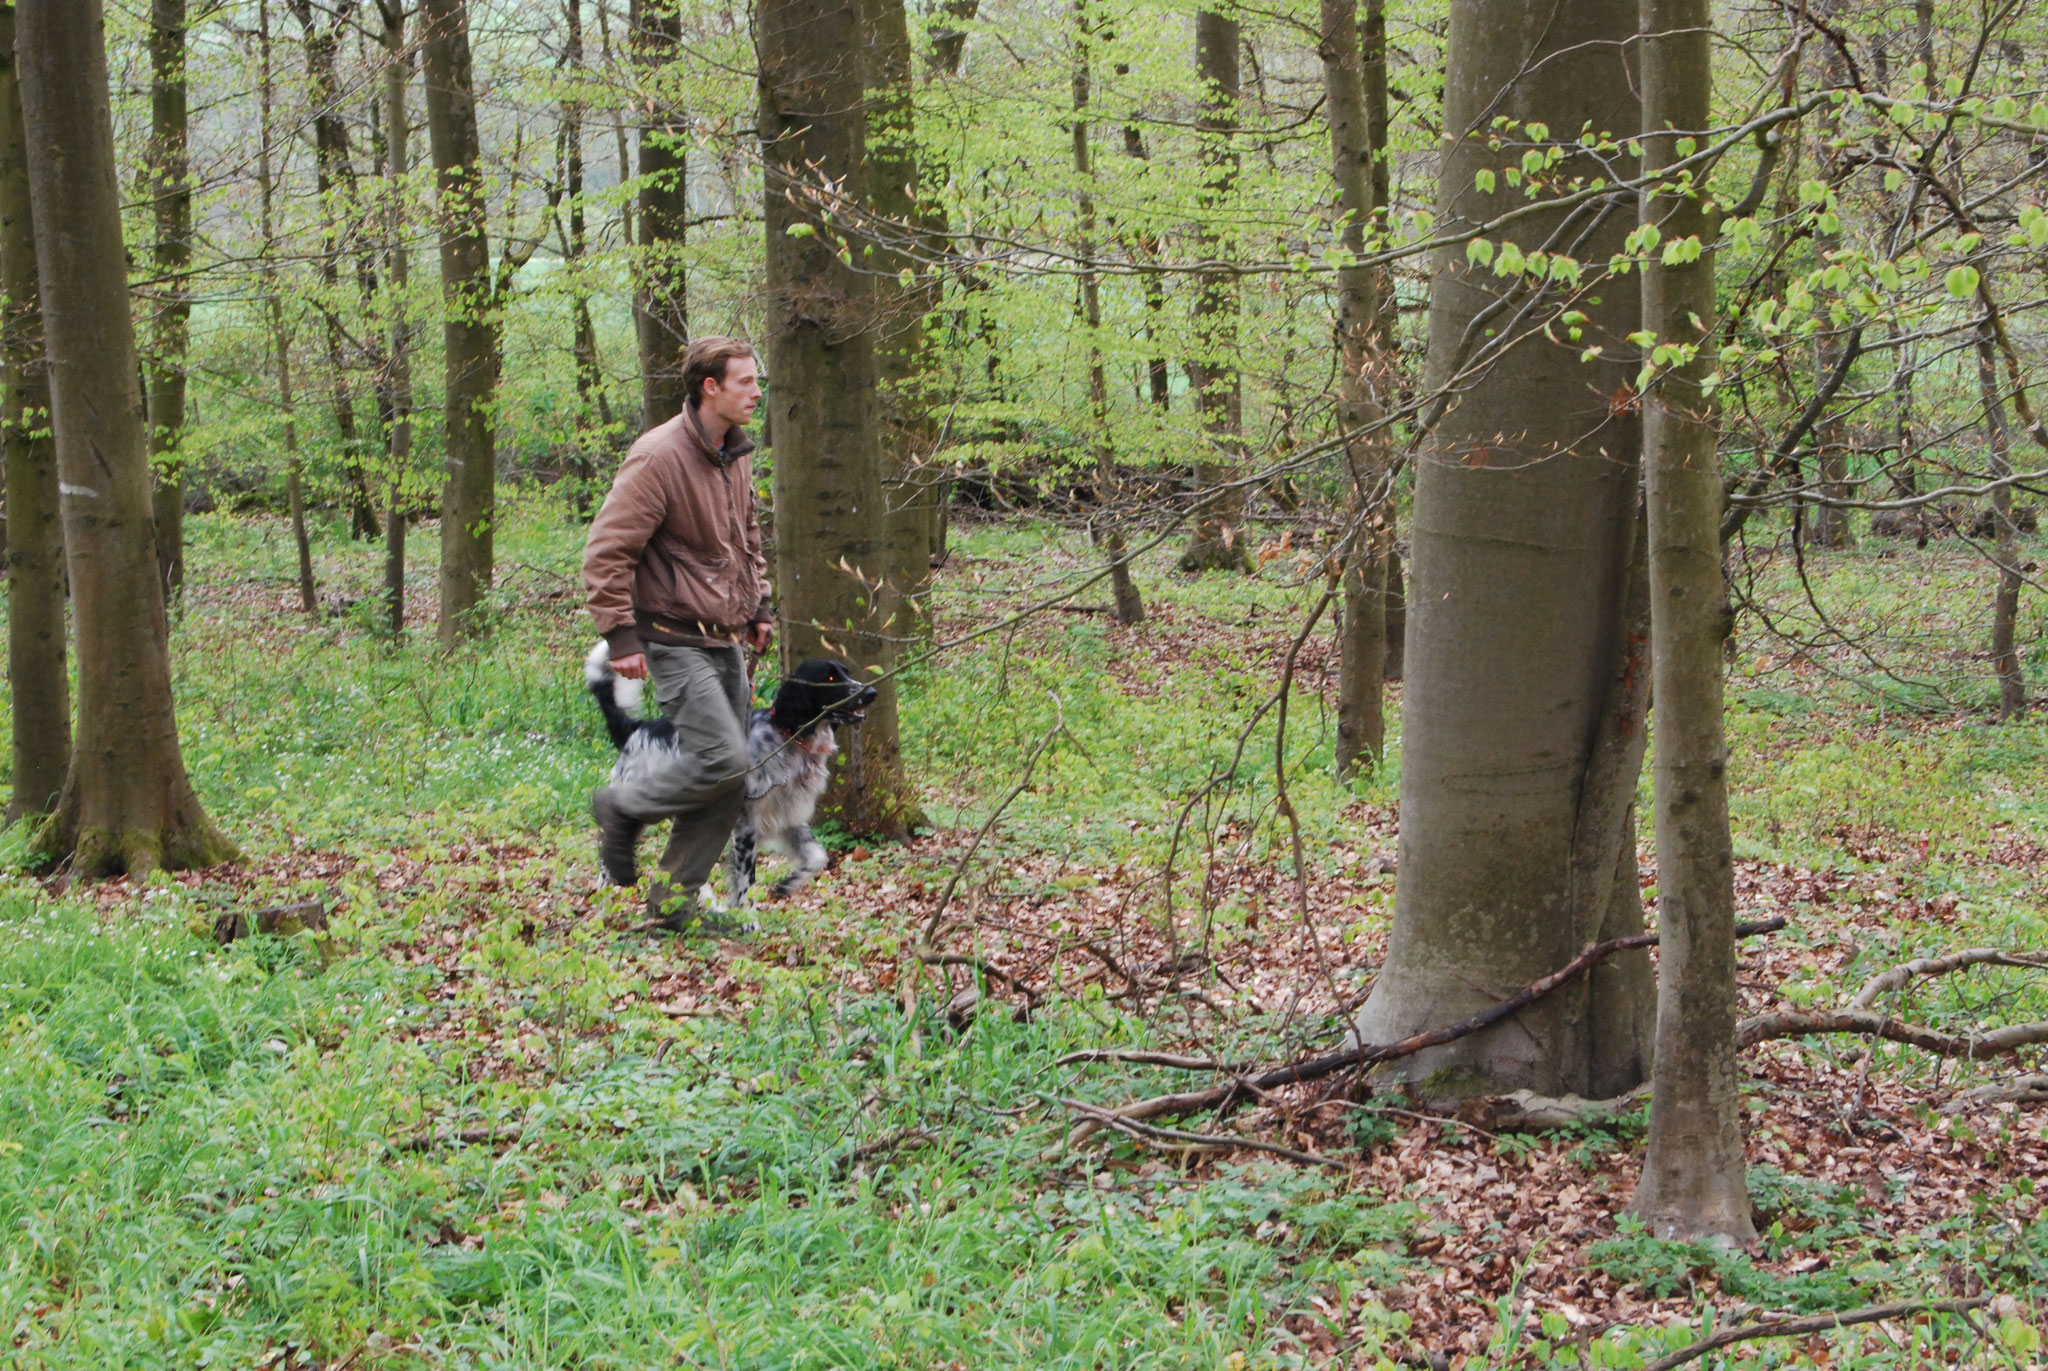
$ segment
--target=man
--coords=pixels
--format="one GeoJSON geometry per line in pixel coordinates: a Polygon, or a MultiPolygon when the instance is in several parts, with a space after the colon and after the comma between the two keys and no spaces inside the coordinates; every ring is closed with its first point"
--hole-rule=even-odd
{"type": "Polygon", "coordinates": [[[690,343],[682,360],[687,403],[678,417],[645,433],[634,443],[590,529],[581,570],[590,612],[609,646],[611,665],[621,677],[653,680],[658,703],[678,729],[674,762],[642,768],[593,794],[592,811],[600,829],[599,856],[607,879],[622,886],[637,882],[636,842],[647,824],[672,817],[672,834],[648,893],[649,909],[670,928],[710,927],[694,897],[715,864],[744,805],[750,689],[744,652],[767,650],[773,630],[749,456],[755,446],[745,429],[761,398],[757,358],[744,340],[710,335],[690,343]]]}

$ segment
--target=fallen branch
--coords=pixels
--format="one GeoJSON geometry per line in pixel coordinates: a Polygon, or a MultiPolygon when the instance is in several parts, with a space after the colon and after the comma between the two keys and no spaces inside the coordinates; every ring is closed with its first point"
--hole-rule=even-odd
{"type": "Polygon", "coordinates": [[[1963,1092],[1943,1107],[1941,1113],[1951,1115],[2001,1103],[2035,1104],[2048,1102],[2048,1075],[2028,1075],[1986,1085],[1963,1092]]]}
{"type": "Polygon", "coordinates": [[[862,1162],[905,1146],[914,1144],[925,1145],[935,1144],[939,1139],[921,1127],[913,1126],[893,1132],[882,1137],[854,1147],[834,1162],[835,1173],[843,1175],[862,1162]]]}
{"type": "Polygon", "coordinates": [[[959,966],[969,968],[987,979],[1006,985],[1025,998],[1027,1011],[1035,1011],[1042,1001],[1042,995],[1016,977],[1000,969],[983,959],[964,953],[942,952],[930,947],[920,947],[912,950],[918,961],[924,965],[940,967],[959,966]]]}
{"type": "Polygon", "coordinates": [[[1157,1127],[1136,1122],[1119,1114],[1077,1101],[1062,1099],[1060,1104],[1099,1126],[1106,1126],[1136,1138],[1226,1149],[1245,1148],[1283,1157],[1301,1163],[1348,1171],[1348,1165],[1342,1161],[1259,1140],[1157,1127]]]}
{"type": "Polygon", "coordinates": [[[1975,1060],[2008,1054],[2022,1047],[2048,1043],[2048,1020],[2011,1025],[1979,1034],[1959,1035],[1904,1021],[1874,1010],[1831,1011],[1766,1013],[1743,1020],[1737,1028],[1740,1048],[1783,1038],[1842,1033],[1873,1036],[1917,1047],[1941,1056],[1975,1060]]]}
{"type": "Polygon", "coordinates": [[[523,1128],[475,1128],[448,1132],[429,1131],[392,1141],[388,1145],[396,1152],[424,1152],[438,1147],[455,1145],[472,1146],[486,1145],[495,1146],[517,1143],[525,1136],[523,1128]]]}
{"type": "Polygon", "coordinates": [[[1925,1313],[1964,1313],[1991,1304],[1991,1295],[1935,1302],[1907,1302],[1787,1319],[1766,1321],[1728,1328],[1648,1364],[1641,1371],[1672,1371],[1713,1351],[1740,1342],[1764,1338],[1792,1337],[1925,1313]]]}
{"type": "Polygon", "coordinates": [[[1916,959],[1871,978],[1844,1007],[1849,1010],[1864,1010],[1872,1008],[1883,994],[1903,988],[1917,978],[1934,976],[1978,965],[1988,965],[2048,969],[2048,952],[2029,952],[2015,953],[1993,948],[1972,948],[1936,957],[1916,959]]]}
{"type": "MultiPolygon", "coordinates": [[[[1537,1000],[1586,973],[1597,963],[1618,952],[1657,945],[1659,934],[1650,931],[1590,945],[1567,964],[1465,1020],[1417,1033],[1389,1044],[1357,1046],[1266,1071],[1255,1076],[1241,1076],[1204,1090],[1164,1095],[1139,1101],[1110,1112],[1122,1120],[1136,1120],[1224,1107],[1241,1095],[1319,1079],[1346,1069],[1376,1065],[1454,1041],[1505,1020],[1537,1000]]],[[[1784,915],[1761,921],[1736,925],[1737,937],[1776,931],[1788,923],[1784,915]]],[[[1078,1145],[1101,1126],[1091,1120],[1076,1126],[1068,1138],[1068,1146],[1078,1145]]]]}
{"type": "Polygon", "coordinates": [[[1060,1066],[1091,1062],[1121,1062],[1195,1071],[1219,1071],[1236,1076],[1252,1069],[1257,1063],[1228,1064],[1207,1058],[1155,1051],[1107,1049],[1088,1049],[1067,1054],[1058,1059],[1053,1065],[1060,1066]]]}

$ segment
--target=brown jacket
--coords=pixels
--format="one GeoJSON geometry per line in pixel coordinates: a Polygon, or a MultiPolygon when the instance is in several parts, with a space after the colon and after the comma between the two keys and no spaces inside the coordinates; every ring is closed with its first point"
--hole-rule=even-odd
{"type": "Polygon", "coordinates": [[[630,449],[589,532],[581,570],[589,608],[615,659],[641,652],[645,641],[702,646],[736,642],[749,623],[772,621],[749,456],[755,446],[745,430],[734,428],[717,451],[707,448],[692,408],[642,435],[630,449]]]}

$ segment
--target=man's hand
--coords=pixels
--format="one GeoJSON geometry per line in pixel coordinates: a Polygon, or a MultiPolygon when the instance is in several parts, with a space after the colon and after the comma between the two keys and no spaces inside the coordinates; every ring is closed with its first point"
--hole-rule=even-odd
{"type": "Polygon", "coordinates": [[[765,654],[772,642],[774,633],[773,623],[757,621],[749,625],[746,634],[746,645],[757,654],[765,654]]]}
{"type": "Polygon", "coordinates": [[[620,677],[630,679],[646,679],[648,675],[648,664],[644,653],[635,653],[624,657],[611,659],[612,670],[620,677]]]}

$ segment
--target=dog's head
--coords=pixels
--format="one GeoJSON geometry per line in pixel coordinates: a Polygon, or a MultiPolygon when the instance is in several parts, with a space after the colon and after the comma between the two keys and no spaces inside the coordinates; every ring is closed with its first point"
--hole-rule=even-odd
{"type": "Polygon", "coordinates": [[[803,662],[781,682],[769,715],[778,728],[793,735],[804,735],[823,725],[857,725],[864,720],[867,708],[876,700],[877,690],[857,679],[846,665],[835,660],[815,659],[803,662]]]}

